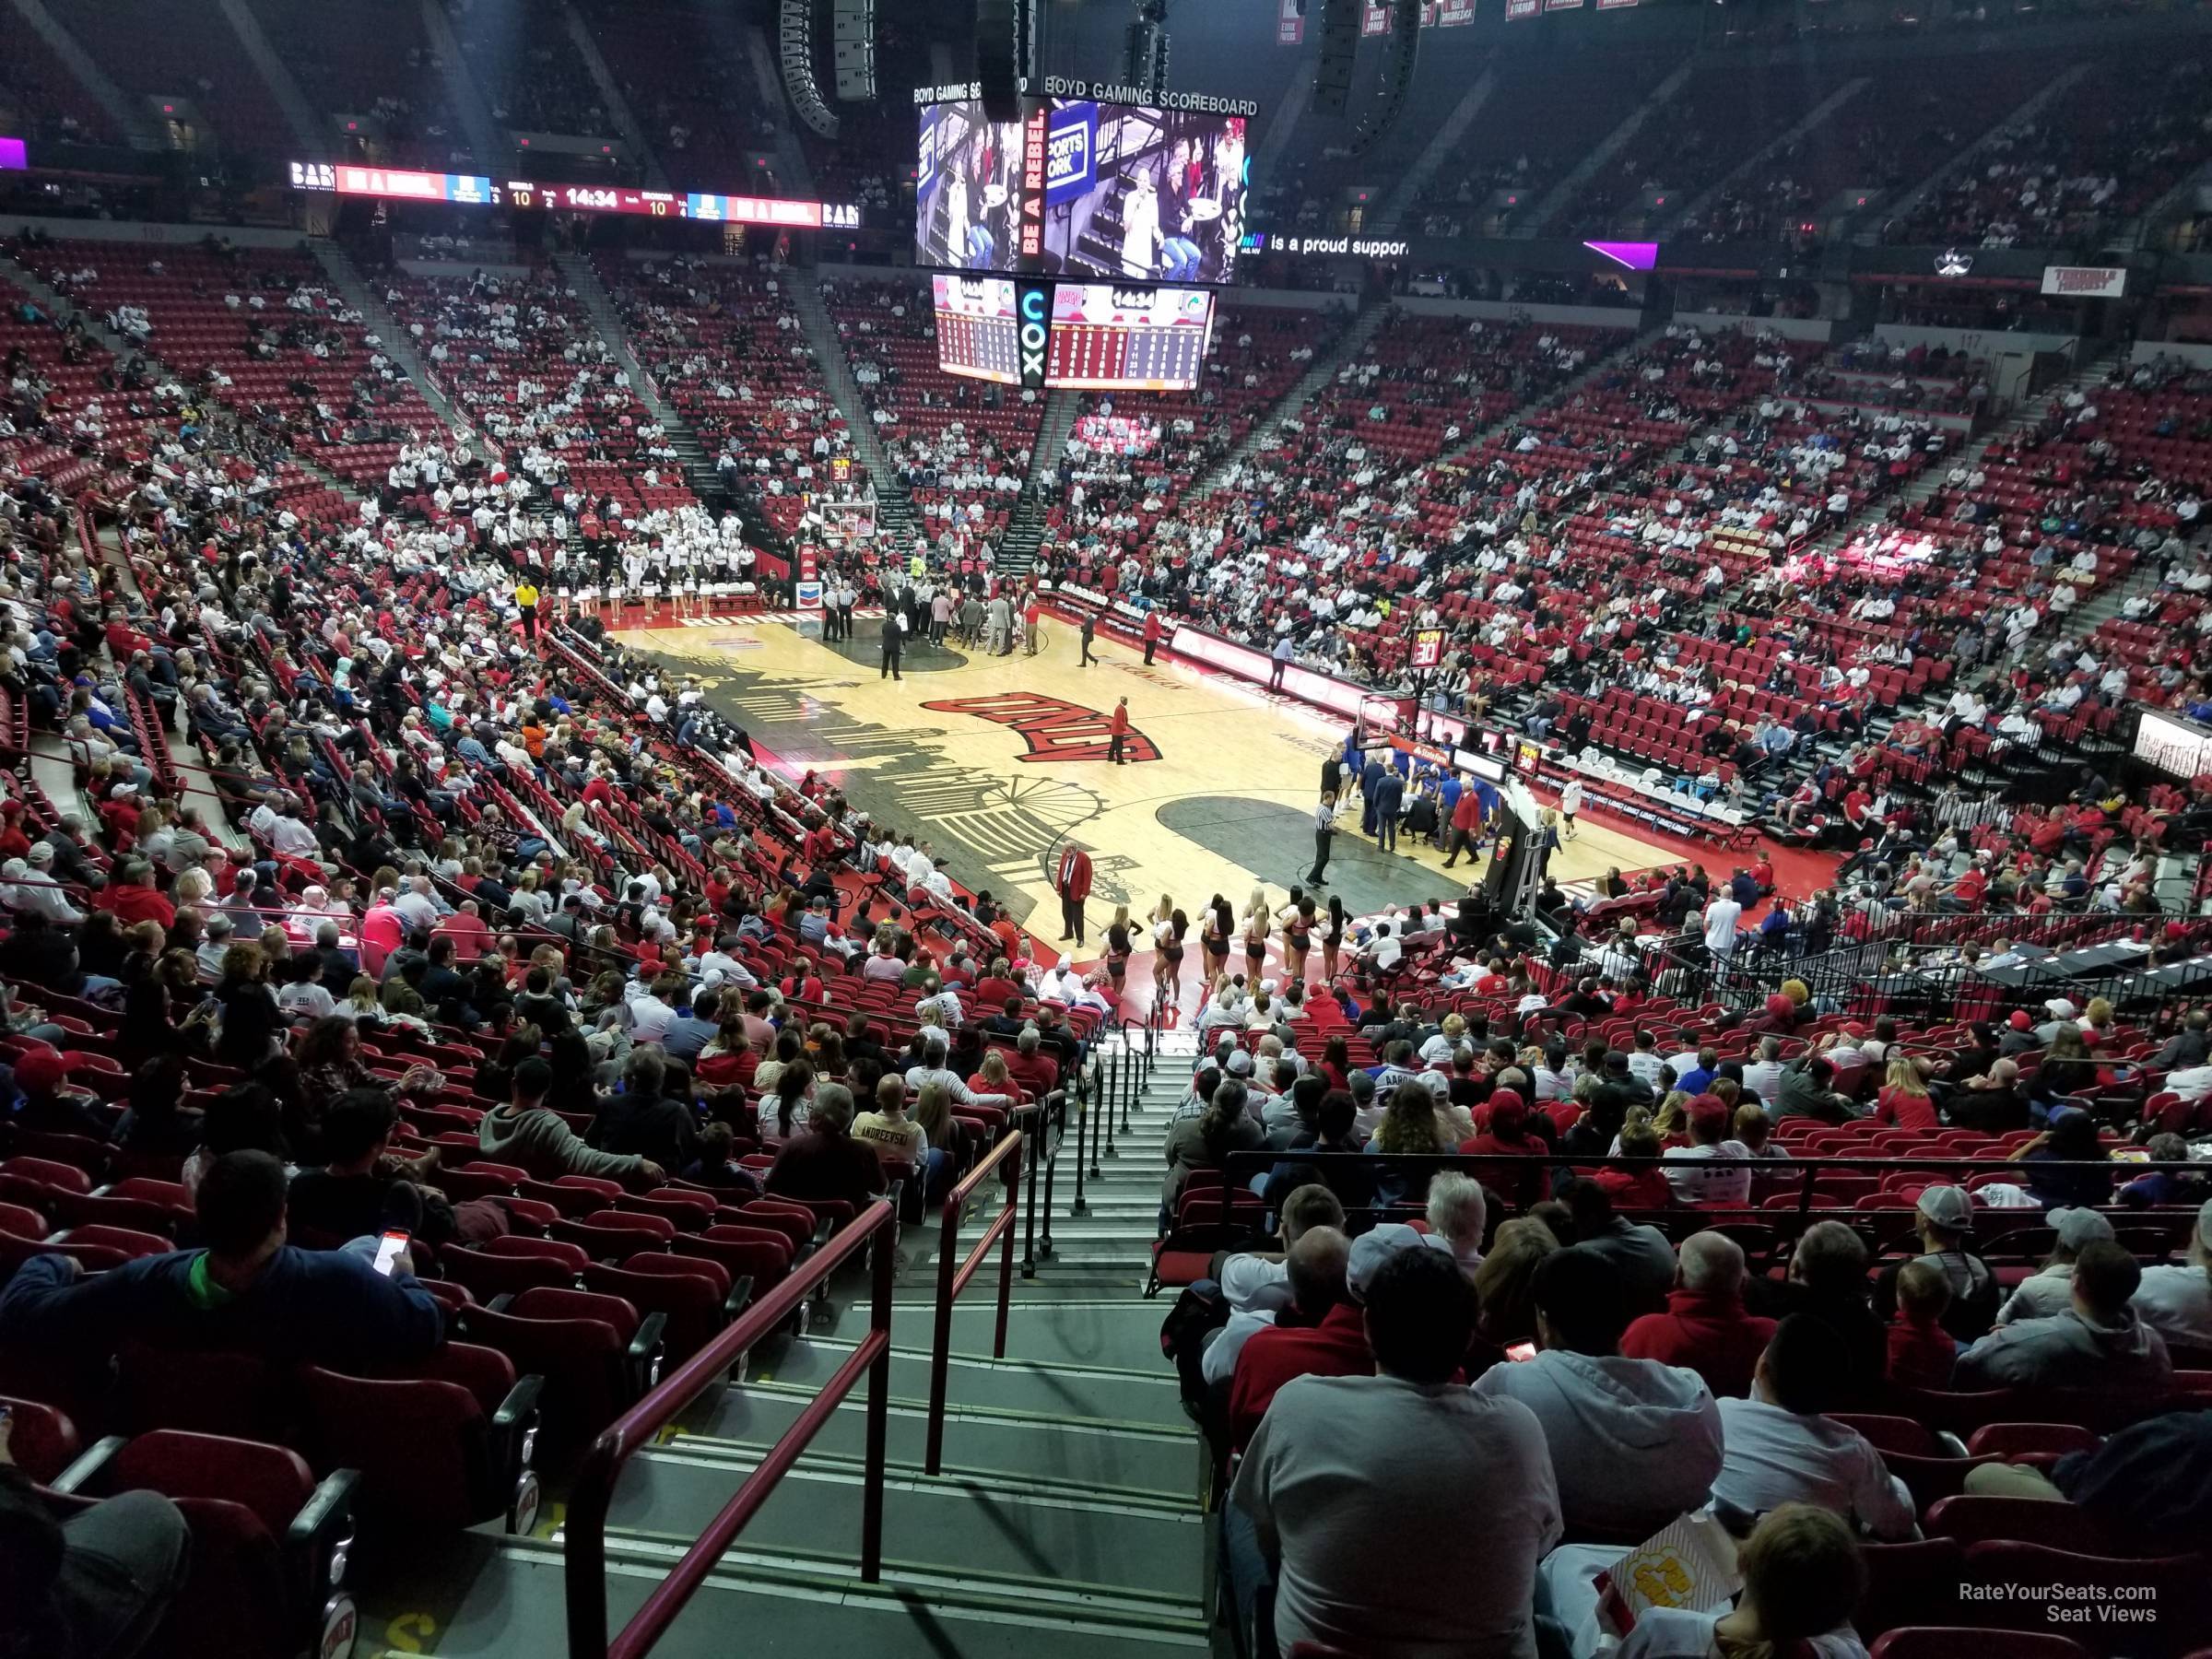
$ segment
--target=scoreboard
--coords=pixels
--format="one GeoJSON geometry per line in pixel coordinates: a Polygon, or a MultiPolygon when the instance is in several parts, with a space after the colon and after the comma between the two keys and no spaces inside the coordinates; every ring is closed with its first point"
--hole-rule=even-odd
{"type": "Polygon", "coordinates": [[[950,373],[1007,384],[1019,384],[1015,285],[1010,277],[933,276],[933,309],[940,367],[950,373]]]}
{"type": "Polygon", "coordinates": [[[1060,283],[1054,287],[1044,381],[1047,386],[1084,390],[1186,392],[1197,386],[1210,339],[1214,295],[1207,289],[1123,285],[1060,283]]]}
{"type": "Polygon", "coordinates": [[[293,189],[361,196],[524,209],[561,209],[809,229],[853,229],[860,225],[857,206],[803,200],[696,192],[677,193],[585,184],[556,184],[343,163],[290,162],[288,179],[293,189]]]}

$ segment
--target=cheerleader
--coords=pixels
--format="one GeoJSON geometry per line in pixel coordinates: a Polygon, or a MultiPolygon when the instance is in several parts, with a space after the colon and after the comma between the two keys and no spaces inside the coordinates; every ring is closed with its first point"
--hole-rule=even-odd
{"type": "Polygon", "coordinates": [[[1235,929],[1234,912],[1224,897],[1218,893],[1211,898],[1201,940],[1206,961],[1206,972],[1209,979],[1218,978],[1226,971],[1229,951],[1229,942],[1235,929]]]}
{"type": "Polygon", "coordinates": [[[1285,959],[1285,985],[1301,982],[1305,977],[1307,957],[1312,945],[1315,920],[1315,906],[1312,899],[1293,893],[1294,908],[1287,907],[1280,927],[1285,959]]]}
{"type": "Polygon", "coordinates": [[[1251,893],[1241,924],[1244,953],[1247,962],[1247,983],[1257,984],[1264,963],[1272,913],[1262,888],[1255,887],[1251,893]]]}
{"type": "Polygon", "coordinates": [[[682,592],[677,609],[678,616],[705,615],[700,601],[700,557],[697,547],[688,545],[684,550],[682,592]]]}
{"type": "Polygon", "coordinates": [[[569,618],[571,594],[575,585],[575,571],[573,559],[566,542],[555,544],[549,566],[549,582],[559,619],[565,623],[569,618]]]}
{"type": "Polygon", "coordinates": [[[1347,918],[1340,898],[1333,895],[1329,898],[1327,915],[1321,935],[1324,983],[1333,984],[1338,973],[1340,949],[1347,928],[1347,918]]]}
{"type": "Polygon", "coordinates": [[[1154,952],[1152,969],[1156,1004],[1165,994],[1169,981],[1167,948],[1172,935],[1171,922],[1173,912],[1171,898],[1164,892],[1147,920],[1154,952]]]}
{"type": "Polygon", "coordinates": [[[1115,1006],[1119,1008],[1125,988],[1126,971],[1132,951],[1131,924],[1128,906],[1124,903],[1117,905],[1106,932],[1107,947],[1105,964],[1115,1006]]]}

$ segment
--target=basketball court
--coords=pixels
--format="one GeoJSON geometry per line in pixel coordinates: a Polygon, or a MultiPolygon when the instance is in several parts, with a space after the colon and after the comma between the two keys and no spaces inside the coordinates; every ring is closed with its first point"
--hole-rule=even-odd
{"type": "MultiPolygon", "coordinates": [[[[1101,949],[1103,929],[1120,902],[1141,921],[1165,894],[1193,917],[1218,891],[1241,912],[1254,885],[1277,907],[1311,866],[1322,763],[1346,738],[1342,721],[1239,681],[1165,658],[1147,668],[1139,651],[1096,641],[1097,665],[1080,665],[1077,628],[1053,618],[1037,655],[908,644],[897,682],[880,674],[879,622],[862,616],[852,641],[824,642],[818,621],[780,618],[704,619],[619,632],[614,637],[678,674],[699,676],[709,702],[745,727],[763,759],[794,780],[811,769],[832,781],[868,816],[926,841],[962,886],[992,893],[1034,935],[1057,939],[1061,915],[1048,878],[1054,852],[1071,837],[1094,858],[1088,957],[1101,949]],[[1108,719],[1124,696],[1131,714],[1125,765],[1108,763],[1108,719]]],[[[1465,888],[1469,865],[1444,872],[1441,853],[1402,834],[1393,853],[1357,833],[1357,802],[1336,835],[1326,887],[1355,916],[1424,899],[1454,900],[1465,888]]],[[[1552,865],[1563,884],[1672,861],[1669,850],[1586,818],[1552,865]]]]}

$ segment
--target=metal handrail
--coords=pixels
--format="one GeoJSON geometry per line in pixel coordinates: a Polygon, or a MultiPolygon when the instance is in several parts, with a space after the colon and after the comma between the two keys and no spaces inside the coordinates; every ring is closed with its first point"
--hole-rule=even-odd
{"type": "Polygon", "coordinates": [[[743,1314],[599,1435],[578,1469],[564,1528],[564,1572],[570,1659],[636,1659],[651,1650],[865,1371],[869,1377],[860,1577],[871,1584],[880,1578],[889,1371],[889,1334],[897,1219],[893,1205],[880,1198],[870,1205],[743,1314]],[[607,1635],[605,1529],[615,1485],[629,1456],[655,1437],[749,1348],[775,1329],[848,1258],[874,1241],[870,1331],[797,1418],[767,1453],[635,1615],[611,1638],[607,1635]]]}
{"type": "Polygon", "coordinates": [[[953,1307],[958,1298],[972,1279],[993,1243],[1001,1242],[997,1312],[993,1358],[1005,1357],[1010,1305],[1013,1259],[1013,1225],[1019,1212],[1022,1133],[1017,1130],[1004,1139],[950,1192],[944,1204],[938,1257],[938,1288],[932,1356],[924,1471],[933,1476],[940,1471],[947,1384],[953,1307]],[[959,1225],[967,1200],[997,1166],[1009,1159],[1007,1200],[956,1270],[954,1264],[959,1225]]]}

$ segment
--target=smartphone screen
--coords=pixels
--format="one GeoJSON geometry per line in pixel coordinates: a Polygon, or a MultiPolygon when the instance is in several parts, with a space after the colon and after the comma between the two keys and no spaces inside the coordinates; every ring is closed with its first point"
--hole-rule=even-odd
{"type": "Polygon", "coordinates": [[[1505,1351],[1505,1356],[1508,1360],[1513,1362],[1523,1362],[1533,1360],[1537,1351],[1535,1343],[1531,1341],[1510,1346],[1505,1351]]]}
{"type": "Polygon", "coordinates": [[[390,1277],[394,1271],[397,1258],[406,1253],[409,1241],[409,1236],[406,1231],[393,1230],[382,1234],[374,1262],[375,1270],[381,1275],[390,1277]]]}

